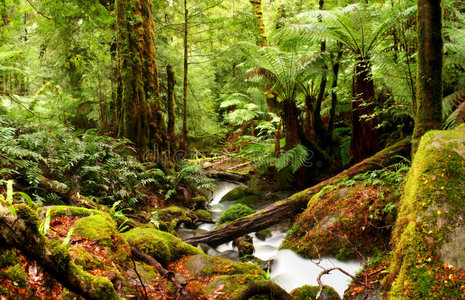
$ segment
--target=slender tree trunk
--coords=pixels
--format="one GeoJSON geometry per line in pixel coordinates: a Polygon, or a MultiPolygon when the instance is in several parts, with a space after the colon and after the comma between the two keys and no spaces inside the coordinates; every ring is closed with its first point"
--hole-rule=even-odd
{"type": "MultiPolygon", "coordinates": [[[[336,90],[338,85],[338,78],[340,65],[340,61],[343,53],[342,50],[339,50],[337,56],[336,62],[334,64],[332,68],[333,76],[331,97],[331,105],[329,117],[328,128],[328,132],[332,140],[333,136],[333,132],[335,120],[337,103],[338,103],[337,92],[336,90]]],[[[339,49],[341,49],[341,45],[339,43],[339,49]]]]}
{"type": "Polygon", "coordinates": [[[163,150],[167,148],[166,127],[160,107],[160,100],[155,45],[155,29],[152,13],[152,0],[117,0],[115,6],[119,76],[119,98],[116,102],[118,133],[119,137],[125,137],[133,141],[139,150],[146,151],[152,142],[156,145],[157,149],[163,150]]]}
{"type": "Polygon", "coordinates": [[[168,93],[167,97],[168,123],[168,134],[170,137],[170,144],[174,143],[176,139],[176,135],[175,124],[176,120],[175,105],[175,95],[174,90],[176,82],[174,67],[171,65],[167,65],[168,86],[167,93],[168,93]]]}
{"type": "Polygon", "coordinates": [[[184,112],[183,117],[183,142],[186,150],[188,146],[188,127],[187,123],[188,115],[187,105],[188,97],[188,15],[187,0],[184,0],[184,36],[183,43],[184,51],[183,64],[184,68],[183,73],[183,108],[184,112]]]}
{"type": "Polygon", "coordinates": [[[375,107],[375,94],[374,85],[371,72],[371,66],[368,57],[364,58],[360,57],[355,68],[355,74],[353,91],[352,112],[352,137],[350,150],[353,157],[356,162],[360,162],[365,158],[375,153],[378,143],[377,133],[375,128],[376,124],[376,119],[373,115],[375,107]]]}
{"type": "Polygon", "coordinates": [[[418,40],[418,46],[417,65],[418,69],[417,80],[417,105],[416,118],[414,134],[414,151],[422,135],[429,130],[440,128],[442,123],[442,78],[443,58],[442,21],[442,9],[440,0],[418,0],[417,28],[418,40]]]}

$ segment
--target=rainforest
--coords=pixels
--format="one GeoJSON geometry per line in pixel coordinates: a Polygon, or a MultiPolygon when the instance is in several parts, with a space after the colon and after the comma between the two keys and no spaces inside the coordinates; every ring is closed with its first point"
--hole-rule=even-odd
{"type": "Polygon", "coordinates": [[[458,0],[175,0],[0,0],[0,300],[7,299],[184,299],[260,299],[329,300],[465,299],[465,4],[458,0]]]}

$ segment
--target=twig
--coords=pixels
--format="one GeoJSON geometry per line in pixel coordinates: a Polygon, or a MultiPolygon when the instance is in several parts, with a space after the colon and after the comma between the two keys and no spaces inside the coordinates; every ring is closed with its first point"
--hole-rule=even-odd
{"type": "Polygon", "coordinates": [[[40,15],[49,20],[52,20],[52,18],[47,16],[38,10],[30,1],[31,0],[26,0],[35,11],[40,15]]]}
{"type": "Polygon", "coordinates": [[[321,297],[323,290],[324,286],[321,280],[321,277],[326,274],[328,274],[332,271],[334,270],[338,270],[344,274],[350,277],[354,280],[358,281],[358,279],[357,278],[341,268],[337,267],[333,267],[333,268],[326,269],[319,274],[317,278],[317,281],[319,285],[319,290],[316,296],[316,299],[319,300],[321,297]]]}
{"type": "Polygon", "coordinates": [[[131,260],[132,261],[134,270],[141,284],[144,294],[144,296],[145,300],[148,300],[148,297],[146,289],[142,279],[137,269],[135,261],[131,255],[131,251],[130,251],[124,246],[123,246],[126,251],[127,251],[130,256],[131,260]]]}

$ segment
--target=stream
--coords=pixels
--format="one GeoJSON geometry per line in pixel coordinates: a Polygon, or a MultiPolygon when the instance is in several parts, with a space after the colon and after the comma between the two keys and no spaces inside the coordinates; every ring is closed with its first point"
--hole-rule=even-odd
{"type": "MultiPolygon", "coordinates": [[[[315,260],[302,258],[291,250],[286,249],[278,250],[284,238],[289,227],[276,225],[271,227],[272,236],[267,238],[263,241],[255,237],[255,233],[251,234],[255,249],[254,256],[264,261],[272,260],[271,270],[269,275],[273,282],[279,285],[288,292],[304,285],[317,285],[317,277],[324,268],[339,267],[353,275],[361,268],[360,262],[354,261],[343,262],[332,258],[322,258],[321,262],[317,265],[315,260]]],[[[240,184],[225,182],[218,182],[216,191],[213,194],[209,209],[212,214],[213,220],[217,221],[223,212],[229,207],[235,203],[231,202],[220,202],[221,198],[240,184]]],[[[322,277],[322,282],[334,288],[341,297],[352,279],[338,271],[333,271],[322,277]]],[[[232,241],[214,248],[205,248],[208,255],[230,259],[234,261],[238,261],[238,252],[232,247],[232,241]]],[[[202,224],[195,230],[182,228],[177,231],[181,238],[194,235],[196,231],[207,231],[214,228],[216,224],[202,224]]]]}

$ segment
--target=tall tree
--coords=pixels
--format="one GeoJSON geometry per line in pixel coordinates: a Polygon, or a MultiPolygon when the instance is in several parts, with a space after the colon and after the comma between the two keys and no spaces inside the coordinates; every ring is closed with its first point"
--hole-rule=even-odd
{"type": "Polygon", "coordinates": [[[119,72],[118,92],[116,104],[116,123],[118,130],[118,135],[130,139],[142,151],[147,150],[151,142],[156,143],[159,149],[167,149],[167,132],[160,105],[160,100],[155,45],[154,23],[152,13],[152,0],[116,0],[115,7],[117,38],[118,68],[119,72]]]}
{"type": "Polygon", "coordinates": [[[442,123],[442,79],[443,57],[442,20],[441,0],[418,0],[417,25],[418,43],[417,66],[418,71],[417,78],[417,105],[416,118],[414,134],[414,141],[418,142],[420,138],[426,131],[439,128],[442,123]]]}

